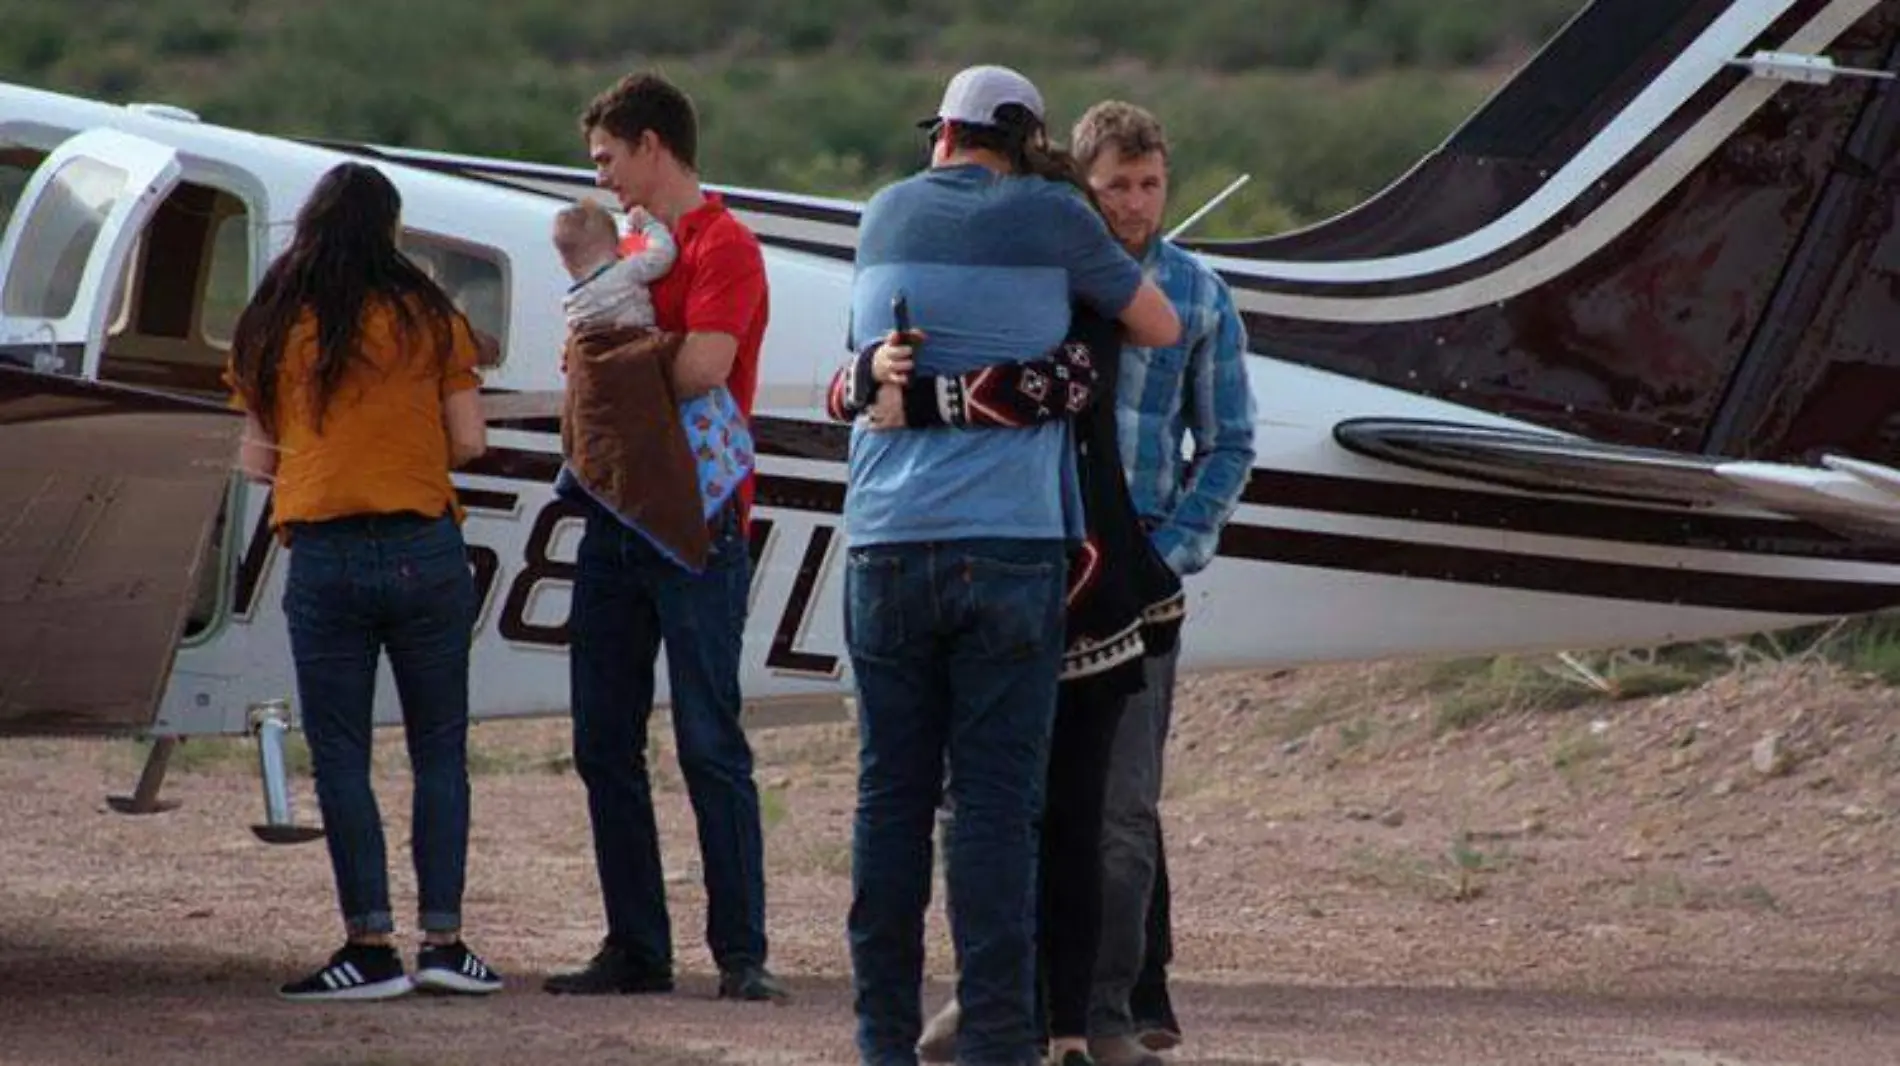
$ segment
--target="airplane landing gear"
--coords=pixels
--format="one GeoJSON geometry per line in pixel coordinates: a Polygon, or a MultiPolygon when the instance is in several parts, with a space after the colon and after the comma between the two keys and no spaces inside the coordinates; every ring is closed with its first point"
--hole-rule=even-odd
{"type": "Polygon", "coordinates": [[[289,704],[282,700],[273,700],[251,706],[250,722],[257,739],[260,776],[262,780],[266,819],[265,823],[252,826],[252,831],[259,839],[272,844],[295,844],[317,839],[325,834],[321,828],[296,825],[291,807],[289,782],[284,752],[284,738],[290,727],[289,704]]]}
{"type": "Polygon", "coordinates": [[[139,815],[159,813],[175,809],[181,804],[174,800],[159,800],[158,795],[164,779],[172,753],[181,739],[174,736],[160,736],[155,738],[132,796],[115,795],[107,797],[109,806],[117,813],[139,815]]]}

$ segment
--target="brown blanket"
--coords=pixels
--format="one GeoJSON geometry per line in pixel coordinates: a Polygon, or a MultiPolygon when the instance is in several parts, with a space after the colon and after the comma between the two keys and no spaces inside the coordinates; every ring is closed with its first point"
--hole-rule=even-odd
{"type": "Polygon", "coordinates": [[[682,334],[628,329],[603,329],[570,335],[564,357],[568,377],[561,431],[564,456],[572,472],[594,497],[679,562],[697,572],[705,567],[711,543],[699,493],[697,469],[687,442],[672,381],[672,368],[684,338],[682,334]]]}

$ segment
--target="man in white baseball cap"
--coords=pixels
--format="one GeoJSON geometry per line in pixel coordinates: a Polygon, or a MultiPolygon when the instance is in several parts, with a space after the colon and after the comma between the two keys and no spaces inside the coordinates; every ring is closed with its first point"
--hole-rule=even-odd
{"type": "Polygon", "coordinates": [[[1039,91],[1029,79],[1013,69],[994,65],[980,65],[964,69],[949,81],[936,115],[918,122],[920,127],[933,128],[945,122],[998,127],[1009,125],[1011,120],[1004,109],[1013,105],[1026,111],[1038,127],[1046,121],[1043,100],[1039,91]]]}
{"type": "MultiPolygon", "coordinates": [[[[1057,422],[984,432],[904,432],[903,406],[889,409],[881,399],[854,420],[844,512],[847,546],[845,629],[857,693],[860,761],[853,841],[853,900],[847,917],[862,1064],[915,1064],[922,1025],[923,942],[930,889],[932,814],[946,788],[954,816],[945,844],[951,930],[958,954],[956,1061],[974,1066],[1014,1066],[1035,1061],[1039,825],[1061,666],[1069,547],[1083,536],[1080,492],[1067,425],[1057,422]]],[[[1182,334],[1179,317],[1075,186],[1044,177],[1044,101],[1029,79],[1007,68],[978,66],[953,78],[933,119],[931,167],[879,190],[860,216],[848,346],[876,368],[880,385],[899,385],[889,369],[903,363],[923,375],[959,375],[1025,359],[1064,341],[1074,302],[1122,323],[1132,344],[1170,345],[1182,334]]]]}

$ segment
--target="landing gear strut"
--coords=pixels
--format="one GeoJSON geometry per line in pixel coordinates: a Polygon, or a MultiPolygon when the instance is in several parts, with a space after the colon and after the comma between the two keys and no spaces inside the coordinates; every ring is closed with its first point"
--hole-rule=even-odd
{"type": "Polygon", "coordinates": [[[158,799],[158,794],[163,782],[171,755],[181,739],[174,736],[158,736],[154,740],[133,795],[129,796],[117,795],[108,797],[108,804],[114,811],[125,814],[141,815],[159,813],[176,809],[179,805],[179,801],[158,799]]]}
{"type": "Polygon", "coordinates": [[[291,807],[289,782],[284,751],[284,738],[290,727],[290,712],[288,703],[279,699],[254,705],[250,709],[249,720],[257,739],[260,775],[263,787],[266,823],[252,826],[252,831],[259,839],[272,844],[295,844],[317,839],[324,835],[323,829],[296,825],[291,807]]]}

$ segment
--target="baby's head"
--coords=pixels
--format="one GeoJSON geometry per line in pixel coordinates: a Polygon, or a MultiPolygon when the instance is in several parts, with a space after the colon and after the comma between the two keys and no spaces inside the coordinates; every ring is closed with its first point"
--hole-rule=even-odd
{"type": "Polygon", "coordinates": [[[597,201],[582,200],[560,210],[556,215],[553,237],[555,245],[569,274],[578,279],[616,258],[619,239],[618,227],[609,211],[597,201]]]}

